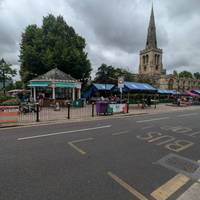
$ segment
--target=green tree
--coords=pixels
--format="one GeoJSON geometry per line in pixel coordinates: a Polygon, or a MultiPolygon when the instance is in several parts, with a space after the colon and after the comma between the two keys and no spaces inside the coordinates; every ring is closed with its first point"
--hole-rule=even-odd
{"type": "Polygon", "coordinates": [[[200,79],[200,73],[199,72],[195,72],[197,73],[194,73],[194,77],[197,79],[200,79]]]}
{"type": "Polygon", "coordinates": [[[177,71],[175,70],[174,69],[173,74],[174,76],[178,77],[179,75],[177,71]]]}
{"type": "Polygon", "coordinates": [[[9,80],[13,80],[12,79],[17,73],[16,69],[12,69],[11,65],[12,67],[12,65],[6,63],[2,57],[2,60],[0,62],[0,79],[2,82],[5,77],[5,81],[9,80]]]}
{"type": "Polygon", "coordinates": [[[12,80],[13,77],[17,74],[16,70],[11,68],[12,65],[6,63],[2,57],[2,60],[0,60],[0,82],[2,83],[4,94],[5,96],[6,86],[7,88],[6,83],[6,82],[12,80]]]}
{"type": "Polygon", "coordinates": [[[118,81],[118,77],[123,76],[126,81],[133,81],[133,74],[126,70],[127,69],[117,68],[112,67],[114,66],[109,66],[105,64],[102,64],[98,69],[98,70],[95,77],[94,82],[103,83],[111,83],[116,84],[118,81]]]}
{"type": "Polygon", "coordinates": [[[193,78],[193,76],[191,72],[187,71],[183,71],[179,73],[179,77],[182,78],[193,78]]]}
{"type": "Polygon", "coordinates": [[[100,83],[115,83],[116,81],[114,75],[115,69],[111,66],[105,65],[107,64],[102,64],[98,69],[98,70],[95,77],[94,81],[100,83]]]}
{"type": "Polygon", "coordinates": [[[42,27],[37,27],[37,25],[29,25],[26,29],[22,36],[21,44],[20,49],[20,59],[21,65],[20,74],[23,82],[25,83],[31,79],[48,71],[56,67],[72,76],[77,79],[86,80],[90,75],[91,70],[91,66],[87,53],[83,50],[85,50],[86,44],[85,39],[78,35],[73,28],[68,25],[65,21],[62,16],[55,17],[51,14],[43,18],[43,22],[42,27]]]}

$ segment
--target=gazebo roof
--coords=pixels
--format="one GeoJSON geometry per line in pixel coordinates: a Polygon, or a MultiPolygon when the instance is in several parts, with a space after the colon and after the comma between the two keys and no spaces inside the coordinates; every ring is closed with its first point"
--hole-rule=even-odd
{"type": "Polygon", "coordinates": [[[52,80],[56,81],[60,81],[63,82],[61,81],[75,82],[79,82],[70,75],[63,72],[57,68],[55,68],[51,70],[46,73],[35,78],[30,81],[52,81],[52,80]]]}

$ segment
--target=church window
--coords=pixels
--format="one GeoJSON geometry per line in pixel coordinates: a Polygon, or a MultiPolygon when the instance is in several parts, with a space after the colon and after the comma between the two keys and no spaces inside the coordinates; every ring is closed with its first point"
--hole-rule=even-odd
{"type": "Polygon", "coordinates": [[[148,70],[147,69],[146,65],[145,67],[144,65],[144,71],[148,70]]]}
{"type": "Polygon", "coordinates": [[[169,90],[173,90],[174,88],[173,89],[174,81],[173,79],[170,79],[168,83],[168,88],[169,90]]]}
{"type": "Polygon", "coordinates": [[[143,56],[143,64],[145,64],[145,56],[143,56]]]}
{"type": "Polygon", "coordinates": [[[150,56],[146,55],[146,64],[150,63],[149,62],[149,57],[150,56]]]}
{"type": "Polygon", "coordinates": [[[156,67],[157,72],[159,68],[157,64],[156,67]]]}
{"type": "Polygon", "coordinates": [[[159,64],[160,56],[161,55],[157,55],[157,64],[159,64]]]}

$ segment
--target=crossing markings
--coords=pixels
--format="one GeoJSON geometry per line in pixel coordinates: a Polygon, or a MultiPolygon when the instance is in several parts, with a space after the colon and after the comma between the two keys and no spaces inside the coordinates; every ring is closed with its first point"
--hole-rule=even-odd
{"type": "Polygon", "coordinates": [[[93,140],[95,138],[88,138],[84,139],[76,140],[69,142],[68,143],[70,146],[81,154],[84,155],[87,153],[84,151],[76,145],[75,144],[79,143],[93,140]]]}
{"type": "Polygon", "coordinates": [[[121,179],[111,172],[108,172],[108,175],[115,181],[125,189],[130,192],[130,193],[136,197],[140,200],[148,200],[147,198],[135,189],[129,185],[121,179]]]}
{"type": "Polygon", "coordinates": [[[188,113],[190,114],[186,114],[178,115],[178,117],[182,117],[193,116],[198,115],[198,113],[188,113]]]}
{"type": "Polygon", "coordinates": [[[184,175],[180,174],[178,174],[163,185],[151,193],[151,196],[155,198],[157,200],[165,200],[167,199],[179,189],[187,183],[190,179],[190,178],[184,175]]]}
{"type": "Polygon", "coordinates": [[[114,136],[122,135],[128,133],[130,131],[126,130],[128,131],[123,131],[111,134],[114,136]]]}
{"type": "Polygon", "coordinates": [[[164,117],[160,118],[154,118],[145,120],[135,121],[138,123],[144,123],[149,122],[162,120],[169,119],[169,117],[164,117]]]}

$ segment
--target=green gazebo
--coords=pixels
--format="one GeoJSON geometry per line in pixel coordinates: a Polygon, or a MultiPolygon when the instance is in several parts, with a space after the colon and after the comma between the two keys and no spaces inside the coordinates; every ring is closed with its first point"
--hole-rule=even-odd
{"type": "Polygon", "coordinates": [[[55,68],[42,75],[41,75],[30,81],[29,87],[31,88],[31,95],[35,102],[38,98],[42,98],[50,100],[68,100],[73,101],[81,98],[81,83],[72,77],[71,75],[67,74],[56,68],[55,68]]]}

